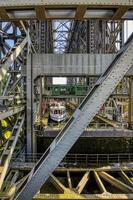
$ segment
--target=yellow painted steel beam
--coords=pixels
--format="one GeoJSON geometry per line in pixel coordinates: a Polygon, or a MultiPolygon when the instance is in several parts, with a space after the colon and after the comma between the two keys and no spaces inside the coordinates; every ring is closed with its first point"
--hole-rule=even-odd
{"type": "Polygon", "coordinates": [[[90,177],[90,171],[87,171],[83,176],[77,186],[76,189],[79,194],[81,194],[81,192],[82,192],[90,177]]]}
{"type": "Polygon", "coordinates": [[[72,183],[70,173],[71,172],[67,171],[67,177],[69,188],[72,189],[72,183]]]}
{"type": "Polygon", "coordinates": [[[15,193],[16,191],[16,187],[14,186],[12,186],[8,191],[4,192],[0,192],[0,199],[11,199],[15,193]]]}
{"type": "Polygon", "coordinates": [[[52,184],[56,187],[58,191],[64,193],[66,189],[66,187],[53,175],[51,175],[49,179],[52,184]]]}
{"type": "Polygon", "coordinates": [[[103,171],[99,172],[98,171],[98,176],[99,174],[101,178],[102,178],[109,183],[122,191],[128,193],[133,193],[133,188],[129,186],[117,179],[105,172],[101,172],[103,171]]]}
{"type": "MultiPolygon", "coordinates": [[[[99,194],[89,195],[88,194],[84,195],[85,197],[85,199],[92,200],[102,199],[107,200],[107,199],[110,200],[115,200],[119,199],[120,200],[133,199],[133,194],[99,194]]],[[[83,199],[82,197],[78,197],[72,194],[36,194],[33,199],[34,200],[53,200],[51,199],[57,200],[61,199],[62,200],[68,200],[77,199],[75,200],[83,199]]]]}
{"type": "Polygon", "coordinates": [[[107,191],[105,187],[98,174],[96,171],[93,171],[95,179],[99,187],[101,192],[103,193],[107,193],[107,191]]]}
{"type": "Polygon", "coordinates": [[[60,191],[65,194],[71,194],[77,198],[78,197],[79,198],[83,198],[83,199],[85,198],[81,195],[77,193],[71,189],[65,187],[58,179],[59,178],[57,178],[53,175],[51,175],[50,178],[50,182],[56,187],[58,191],[60,191]]]}
{"type": "Polygon", "coordinates": [[[110,125],[115,128],[118,128],[120,125],[120,123],[109,119],[108,118],[98,114],[95,116],[98,120],[99,119],[103,121],[103,122],[108,124],[109,125],[110,125]]]}

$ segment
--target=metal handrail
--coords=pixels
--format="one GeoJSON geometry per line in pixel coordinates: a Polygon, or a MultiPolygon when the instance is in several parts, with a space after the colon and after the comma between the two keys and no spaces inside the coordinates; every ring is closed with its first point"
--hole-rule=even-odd
{"type": "MultiPolygon", "coordinates": [[[[114,154],[116,153],[112,153],[110,154],[67,154],[63,160],[60,164],[60,166],[85,166],[92,165],[109,164],[117,163],[128,162],[133,162],[133,153],[120,153],[114,154]]],[[[37,162],[40,158],[43,155],[38,153],[39,154],[23,154],[18,158],[12,157],[12,162],[17,162],[24,163],[22,162],[29,163],[37,163],[37,162]]]]}
{"type": "MultiPolygon", "coordinates": [[[[127,130],[129,125],[129,123],[127,122],[119,122],[118,126],[116,126],[114,127],[109,124],[105,123],[97,122],[91,122],[87,128],[85,130],[89,131],[92,130],[97,130],[102,129],[107,130],[105,129],[114,130],[127,130]]],[[[55,130],[59,130],[65,126],[65,123],[57,124],[59,123],[48,123],[47,126],[41,127],[41,129],[40,129],[36,126],[34,129],[35,132],[44,131],[44,132],[46,131],[55,130]]],[[[130,123],[130,125],[133,125],[133,123],[130,123]]]]}

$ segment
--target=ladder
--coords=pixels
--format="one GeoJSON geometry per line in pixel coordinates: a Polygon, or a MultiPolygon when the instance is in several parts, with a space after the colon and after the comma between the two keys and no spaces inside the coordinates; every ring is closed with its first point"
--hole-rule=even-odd
{"type": "Polygon", "coordinates": [[[3,152],[0,158],[0,166],[1,170],[0,175],[0,190],[1,190],[4,180],[8,171],[11,159],[16,145],[20,134],[22,130],[22,127],[24,123],[24,119],[25,119],[24,115],[20,114],[19,114],[17,118],[16,122],[14,126],[10,137],[4,148],[3,152]]]}
{"type": "Polygon", "coordinates": [[[0,190],[1,190],[4,179],[8,171],[10,162],[16,145],[21,131],[22,131],[22,127],[24,122],[24,115],[20,114],[19,115],[13,128],[12,133],[9,139],[4,148],[4,150],[0,158],[0,168],[2,169],[0,175],[0,190]]]}
{"type": "Polygon", "coordinates": [[[31,171],[21,186],[16,193],[14,200],[31,200],[32,198],[46,181],[62,160],[77,140],[87,126],[92,120],[106,100],[111,94],[117,85],[123,77],[133,64],[133,33],[124,46],[118,53],[112,62],[102,75],[95,84],[94,86],[76,110],[64,128],[60,132],[40,159],[35,166],[31,171]]]}
{"type": "Polygon", "coordinates": [[[0,175],[0,190],[1,190],[4,180],[8,171],[11,159],[16,145],[20,134],[22,130],[22,127],[24,123],[24,119],[25,119],[24,115],[20,114],[19,115],[14,126],[10,137],[4,148],[4,150],[0,158],[0,166],[1,170],[0,175]]]}

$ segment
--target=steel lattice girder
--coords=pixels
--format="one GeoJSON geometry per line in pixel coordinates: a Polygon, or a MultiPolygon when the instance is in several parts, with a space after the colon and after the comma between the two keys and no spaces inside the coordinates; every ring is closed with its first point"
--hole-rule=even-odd
{"type": "Polygon", "coordinates": [[[93,88],[73,114],[72,118],[68,122],[64,128],[59,134],[35,166],[27,178],[21,186],[16,195],[16,200],[31,199],[45,182],[61,161],[70,149],[80,136],[86,127],[92,120],[99,110],[103,104],[113,91],[122,78],[126,73],[132,65],[133,39],[133,33],[128,40],[124,47],[115,58],[108,68],[98,80],[93,88]]]}
{"type": "MultiPolygon", "coordinates": [[[[92,1],[86,0],[72,0],[74,1],[66,0],[55,0],[51,1],[45,0],[38,0],[40,1],[32,0],[28,1],[24,0],[25,1],[21,0],[19,2],[16,0],[12,1],[10,0],[6,0],[8,1],[1,0],[0,5],[0,18],[5,20],[28,19],[37,19],[41,20],[46,19],[70,19],[81,20],[84,18],[95,18],[95,14],[92,16],[90,16],[90,12],[91,10],[88,10],[88,12],[86,12],[87,10],[92,8],[92,13],[98,11],[94,11],[94,9],[101,9],[100,13],[101,12],[103,12],[103,13],[100,17],[100,18],[121,19],[122,17],[128,10],[129,9],[133,7],[133,0],[120,0],[122,1],[116,0],[112,1],[108,0],[90,0],[92,1]],[[105,12],[102,11],[104,11],[105,8],[105,12]]],[[[126,20],[128,18],[132,19],[132,10],[130,10],[130,12],[128,16],[126,16],[126,20]]],[[[98,17],[99,19],[99,11],[98,13],[97,19],[98,17]]]]}
{"type": "Polygon", "coordinates": [[[0,120],[2,120],[6,118],[16,114],[24,110],[24,106],[20,106],[22,107],[17,107],[10,109],[7,111],[2,111],[0,114],[0,120]]]}

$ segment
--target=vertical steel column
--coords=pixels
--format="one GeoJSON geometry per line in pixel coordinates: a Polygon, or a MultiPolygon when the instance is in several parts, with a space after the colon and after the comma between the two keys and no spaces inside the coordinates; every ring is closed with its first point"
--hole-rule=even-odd
{"type": "Polygon", "coordinates": [[[29,54],[27,60],[27,66],[26,70],[27,80],[27,93],[26,91],[27,99],[27,139],[26,137],[27,143],[27,153],[31,153],[35,152],[36,148],[36,142],[35,135],[33,129],[34,113],[34,98],[33,87],[34,89],[33,84],[34,86],[33,79],[32,62],[32,54],[29,54]]]}
{"type": "Polygon", "coordinates": [[[130,78],[129,85],[129,103],[128,116],[129,128],[133,129],[133,78],[130,78]]]}
{"type": "Polygon", "coordinates": [[[42,81],[43,77],[40,77],[40,114],[39,112],[40,118],[40,127],[42,127],[42,121],[43,117],[42,108],[42,81]]]}

